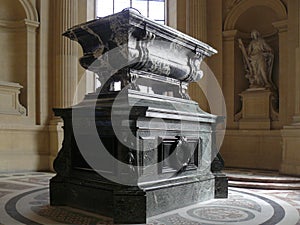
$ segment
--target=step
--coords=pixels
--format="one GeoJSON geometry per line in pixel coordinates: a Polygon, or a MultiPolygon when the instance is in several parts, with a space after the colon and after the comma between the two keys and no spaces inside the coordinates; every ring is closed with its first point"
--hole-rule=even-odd
{"type": "Polygon", "coordinates": [[[300,190],[300,183],[271,183],[253,182],[247,182],[235,181],[229,180],[228,185],[231,187],[251,188],[256,189],[262,189],[279,190],[300,190]]]}
{"type": "Polygon", "coordinates": [[[278,172],[274,171],[257,170],[241,169],[227,169],[223,171],[225,173],[229,180],[238,181],[252,182],[271,183],[300,183],[300,177],[291,176],[279,174],[278,172]]]}
{"type": "Polygon", "coordinates": [[[232,174],[226,173],[226,177],[227,176],[229,180],[236,181],[254,182],[273,183],[300,183],[300,178],[292,177],[278,176],[274,177],[266,176],[255,176],[236,174],[232,174]]]}

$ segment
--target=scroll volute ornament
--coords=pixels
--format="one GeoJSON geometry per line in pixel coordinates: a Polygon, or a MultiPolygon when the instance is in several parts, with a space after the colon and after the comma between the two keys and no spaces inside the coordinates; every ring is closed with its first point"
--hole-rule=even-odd
{"type": "Polygon", "coordinates": [[[91,21],[87,23],[75,26],[66,31],[64,35],[78,42],[82,46],[84,54],[80,59],[80,63],[83,67],[96,73],[100,76],[106,76],[104,71],[113,71],[125,68],[136,69],[157,74],[164,77],[169,77],[177,80],[181,82],[188,82],[200,80],[203,74],[200,70],[200,63],[206,57],[218,52],[206,44],[164,25],[158,24],[138,14],[135,10],[128,9],[119,13],[109,16],[91,21]],[[118,57],[111,57],[110,51],[114,51],[118,57]]]}

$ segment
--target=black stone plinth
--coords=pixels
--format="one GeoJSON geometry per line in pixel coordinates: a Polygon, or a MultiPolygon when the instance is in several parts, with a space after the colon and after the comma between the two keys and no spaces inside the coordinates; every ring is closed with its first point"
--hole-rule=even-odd
{"type": "Polygon", "coordinates": [[[130,113],[130,129],[140,141],[132,149],[125,146],[117,139],[110,122],[111,107],[116,99],[112,98],[114,94],[106,94],[97,99],[96,119],[89,116],[90,108],[87,102],[71,109],[56,109],[55,114],[62,117],[64,121],[64,139],[63,146],[53,165],[57,174],[50,182],[50,197],[51,205],[66,205],[98,213],[113,218],[116,223],[145,223],[147,217],[155,215],[192,204],[214,198],[215,178],[210,170],[213,127],[216,117],[202,111],[194,101],[159,95],[148,94],[133,90],[128,90],[122,98],[122,104],[112,112],[121,117],[119,129],[126,131],[122,114],[127,108],[131,108],[130,113]],[[115,144],[108,145],[106,149],[99,149],[88,141],[85,149],[80,144],[80,138],[90,138],[94,135],[89,128],[95,121],[98,130],[96,137],[104,140],[114,140],[115,144]],[[101,156],[104,151],[109,151],[115,158],[129,164],[129,169],[118,165],[109,167],[101,166],[101,156]],[[111,175],[111,179],[120,176],[124,180],[132,179],[131,187],[113,182],[97,173],[97,170],[111,175]],[[168,159],[162,160],[171,149],[174,155],[168,159]],[[130,170],[131,163],[135,166],[141,166],[139,171],[130,170]],[[145,148],[141,151],[133,151],[137,148],[145,148]],[[86,159],[87,155],[93,155],[92,159],[86,159]],[[180,141],[185,144],[181,146],[177,146],[180,141]],[[184,136],[184,142],[179,138],[184,136]]]}
{"type": "Polygon", "coordinates": [[[215,178],[215,198],[227,198],[228,196],[228,179],[224,173],[222,173],[222,169],[224,169],[224,161],[220,153],[217,153],[217,154],[213,161],[212,162],[211,167],[211,171],[212,171],[215,178]]]}
{"type": "Polygon", "coordinates": [[[147,217],[153,216],[162,213],[207,200],[212,199],[213,197],[214,177],[199,177],[195,181],[190,180],[188,184],[186,179],[179,180],[175,183],[163,188],[159,186],[155,187],[151,190],[135,188],[123,187],[122,188],[112,184],[108,186],[105,183],[92,181],[88,184],[86,179],[75,178],[73,179],[70,178],[62,180],[58,177],[52,179],[50,185],[50,193],[51,205],[56,206],[69,206],[96,213],[113,218],[114,223],[119,224],[145,224],[147,217]]]}

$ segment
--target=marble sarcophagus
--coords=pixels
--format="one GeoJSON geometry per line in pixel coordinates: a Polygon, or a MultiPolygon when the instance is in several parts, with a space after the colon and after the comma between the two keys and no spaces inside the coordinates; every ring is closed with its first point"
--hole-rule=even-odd
{"type": "Polygon", "coordinates": [[[216,53],[214,49],[203,43],[166,26],[158,24],[129,9],[107,17],[97,19],[71,28],[64,33],[65,36],[78,42],[82,47],[84,56],[80,58],[80,64],[85,68],[98,74],[101,85],[94,93],[88,94],[82,102],[70,108],[54,110],[56,115],[64,119],[64,137],[63,146],[54,163],[54,168],[57,174],[50,182],[50,200],[52,205],[66,205],[98,213],[113,218],[115,223],[145,223],[147,217],[195,203],[213,198],[215,190],[215,178],[211,171],[212,153],[214,132],[217,116],[209,114],[201,110],[196,102],[190,100],[187,91],[187,83],[201,79],[200,63],[204,58],[216,53]]]}

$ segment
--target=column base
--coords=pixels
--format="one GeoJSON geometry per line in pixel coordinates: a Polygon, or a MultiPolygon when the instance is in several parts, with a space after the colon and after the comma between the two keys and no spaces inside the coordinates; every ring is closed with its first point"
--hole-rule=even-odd
{"type": "Polygon", "coordinates": [[[242,130],[270,130],[271,125],[270,120],[271,119],[241,119],[239,122],[239,129],[242,130]]]}
{"type": "Polygon", "coordinates": [[[63,127],[63,122],[61,118],[54,118],[50,121],[49,125],[49,129],[50,139],[49,144],[50,142],[50,150],[49,163],[49,167],[51,171],[54,171],[53,166],[54,159],[56,158],[57,154],[62,147],[63,137],[63,130],[62,125],[63,127]]]}
{"type": "Polygon", "coordinates": [[[213,173],[215,177],[215,198],[227,198],[228,196],[228,179],[224,173],[219,172],[217,173],[213,173]]]}
{"type": "Polygon", "coordinates": [[[291,126],[287,126],[281,131],[283,144],[283,157],[280,172],[284,174],[295,175],[300,175],[300,156],[299,152],[300,140],[300,125],[293,125],[291,126]]]}
{"type": "Polygon", "coordinates": [[[293,121],[294,125],[298,126],[296,125],[300,126],[300,115],[295,116],[293,117],[293,121]]]}

